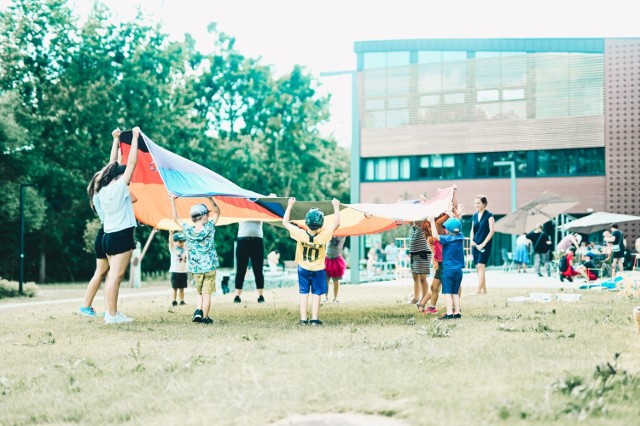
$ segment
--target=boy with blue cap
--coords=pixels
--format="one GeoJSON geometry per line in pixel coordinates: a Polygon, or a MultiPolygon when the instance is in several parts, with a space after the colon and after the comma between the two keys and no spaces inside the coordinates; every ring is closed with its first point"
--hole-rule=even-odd
{"type": "Polygon", "coordinates": [[[216,272],[219,267],[219,262],[214,242],[215,226],[221,211],[211,196],[208,198],[212,205],[212,211],[204,204],[196,204],[191,207],[190,214],[193,224],[180,223],[175,202],[176,195],[170,195],[173,217],[175,222],[182,227],[187,242],[188,252],[188,268],[192,275],[192,279],[195,283],[197,294],[197,307],[193,315],[192,321],[210,324],[214,321],[208,316],[211,305],[211,294],[216,292],[216,272]],[[209,219],[209,213],[213,211],[213,216],[209,219]]]}
{"type": "Polygon", "coordinates": [[[172,293],[172,306],[185,305],[184,298],[184,289],[187,288],[188,277],[187,268],[187,264],[186,237],[182,232],[174,232],[170,229],[169,238],[170,266],[172,293]]]}
{"type": "Polygon", "coordinates": [[[462,223],[458,218],[452,217],[448,219],[442,224],[446,232],[445,236],[439,234],[433,217],[429,217],[433,238],[442,244],[442,292],[445,297],[446,307],[446,314],[439,319],[454,319],[461,318],[460,307],[460,299],[459,292],[463,274],[464,262],[464,236],[461,231],[462,229],[462,223]]]}

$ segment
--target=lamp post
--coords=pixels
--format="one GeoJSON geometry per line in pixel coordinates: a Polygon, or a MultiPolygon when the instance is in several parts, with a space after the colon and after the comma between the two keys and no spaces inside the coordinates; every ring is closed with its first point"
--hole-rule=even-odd
{"type": "MultiPolygon", "coordinates": [[[[515,161],[496,161],[492,164],[495,166],[510,166],[511,193],[511,210],[512,212],[517,210],[517,199],[516,180],[516,176],[515,161]]],[[[516,245],[515,244],[516,236],[512,234],[512,253],[516,245]]]]}
{"type": "Polygon", "coordinates": [[[23,295],[24,268],[24,210],[25,192],[25,188],[33,186],[29,184],[20,184],[20,253],[19,276],[19,295],[23,295]]]}
{"type": "MultiPolygon", "coordinates": [[[[351,173],[350,186],[350,199],[351,203],[356,203],[360,202],[360,117],[358,87],[357,70],[343,70],[341,71],[320,72],[320,76],[325,77],[345,75],[351,75],[352,79],[352,131],[351,156],[350,169],[351,173]]],[[[360,284],[359,264],[361,248],[361,238],[357,236],[351,236],[351,250],[349,254],[350,274],[350,282],[356,284],[360,284]]]]}

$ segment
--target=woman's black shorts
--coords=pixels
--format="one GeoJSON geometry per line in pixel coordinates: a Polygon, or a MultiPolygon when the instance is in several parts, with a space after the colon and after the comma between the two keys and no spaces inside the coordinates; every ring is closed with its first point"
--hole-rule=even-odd
{"type": "Polygon", "coordinates": [[[102,226],[101,226],[96,237],[94,245],[94,249],[96,254],[96,259],[106,259],[107,257],[106,253],[105,253],[103,244],[104,234],[104,230],[102,226]]]}
{"type": "Polygon", "coordinates": [[[134,233],[134,227],[111,233],[105,233],[103,243],[105,253],[109,256],[111,256],[127,252],[135,248],[135,243],[133,235],[134,233]]]}

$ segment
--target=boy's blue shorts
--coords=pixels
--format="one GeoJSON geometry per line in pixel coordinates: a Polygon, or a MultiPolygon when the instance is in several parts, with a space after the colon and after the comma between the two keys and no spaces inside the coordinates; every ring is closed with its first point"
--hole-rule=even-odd
{"type": "Polygon", "coordinates": [[[298,266],[299,294],[307,294],[311,293],[317,295],[322,295],[327,293],[327,281],[325,270],[315,271],[310,271],[298,266]]]}
{"type": "Polygon", "coordinates": [[[442,294],[458,294],[460,287],[463,275],[462,269],[448,270],[445,268],[442,272],[442,294]]]}

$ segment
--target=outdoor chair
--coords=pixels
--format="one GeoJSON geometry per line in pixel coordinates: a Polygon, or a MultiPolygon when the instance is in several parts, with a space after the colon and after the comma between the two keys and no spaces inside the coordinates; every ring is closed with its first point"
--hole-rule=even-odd
{"type": "Polygon", "coordinates": [[[509,272],[513,269],[514,265],[513,257],[512,253],[508,252],[507,251],[505,248],[501,249],[501,256],[503,261],[502,270],[504,272],[509,272]]]}

